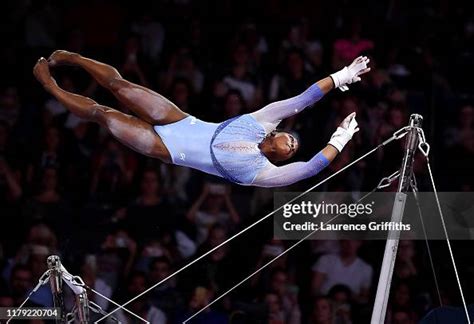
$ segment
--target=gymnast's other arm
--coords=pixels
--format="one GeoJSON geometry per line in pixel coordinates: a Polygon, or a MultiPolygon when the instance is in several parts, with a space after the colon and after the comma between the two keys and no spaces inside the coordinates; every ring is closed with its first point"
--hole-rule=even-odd
{"type": "Polygon", "coordinates": [[[299,181],[313,176],[317,174],[325,168],[331,162],[350,140],[354,134],[359,130],[357,122],[355,118],[356,114],[351,112],[342,122],[332,136],[327,146],[307,162],[296,162],[278,167],[270,163],[259,172],[252,183],[253,186],[268,187],[276,187],[290,185],[299,181]]]}
{"type": "Polygon", "coordinates": [[[361,56],[353,60],[352,64],[329,76],[315,83],[302,93],[291,98],[271,103],[256,112],[250,114],[268,130],[273,129],[284,119],[292,116],[302,111],[307,107],[312,105],[317,102],[326,94],[334,88],[338,88],[344,91],[348,90],[347,85],[361,80],[360,75],[365,74],[371,70],[367,66],[370,60],[367,57],[361,56]]]}
{"type": "MultiPolygon", "coordinates": [[[[351,65],[317,82],[301,94],[292,98],[272,103],[251,114],[268,131],[274,130],[281,120],[299,113],[322,98],[327,92],[336,87],[344,91],[348,90],[347,85],[361,80],[360,76],[370,71],[368,66],[369,58],[360,56],[353,61],[351,65]]],[[[251,185],[267,187],[285,186],[315,175],[327,166],[336,156],[358,130],[354,112],[347,116],[332,136],[328,145],[310,160],[306,162],[297,162],[278,167],[270,163],[257,174],[251,185]]],[[[268,136],[259,146],[263,153],[271,161],[283,161],[293,156],[298,146],[294,137],[288,134],[276,134],[272,136],[268,136]]]]}

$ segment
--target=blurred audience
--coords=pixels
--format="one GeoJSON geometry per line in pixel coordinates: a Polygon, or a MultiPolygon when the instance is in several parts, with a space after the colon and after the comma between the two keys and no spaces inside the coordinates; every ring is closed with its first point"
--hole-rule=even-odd
{"type": "MultiPolygon", "coordinates": [[[[149,298],[146,294],[143,298],[139,298],[129,304],[128,308],[134,315],[121,309],[116,312],[115,317],[122,323],[126,323],[130,324],[144,322],[135,316],[138,315],[151,323],[162,324],[167,324],[167,317],[160,309],[152,305],[149,301],[149,298]]],[[[124,297],[128,300],[144,292],[149,287],[145,273],[135,272],[130,275],[125,286],[126,290],[124,297]]]]}
{"type": "Polygon", "coordinates": [[[347,286],[351,289],[353,301],[363,304],[368,302],[371,290],[373,270],[371,266],[358,257],[358,252],[363,242],[356,240],[342,240],[340,243],[340,250],[339,254],[329,254],[321,256],[313,267],[313,276],[312,287],[314,295],[325,295],[329,292],[331,288],[338,284],[343,284],[347,286]]]}
{"type": "MultiPolygon", "coordinates": [[[[202,254],[222,244],[237,231],[273,210],[273,190],[234,186],[187,168],[167,165],[131,151],[96,126],[70,114],[32,79],[31,68],[39,56],[48,56],[53,49],[64,48],[113,64],[125,78],[162,93],[189,114],[214,122],[251,112],[270,102],[299,94],[315,81],[350,63],[357,55],[369,55],[372,71],[344,94],[336,90],[311,109],[282,123],[279,128],[295,131],[304,145],[296,158],[303,160],[315,154],[344,115],[356,110],[361,131],[321,176],[327,176],[390,137],[394,132],[407,124],[410,113],[423,113],[425,134],[432,148],[431,159],[439,191],[473,191],[474,140],[473,77],[474,67],[472,18],[462,2],[447,5],[431,2],[386,5],[374,0],[363,5],[371,10],[307,0],[289,5],[279,1],[255,2],[247,7],[235,0],[213,3],[215,10],[206,10],[199,1],[171,1],[146,4],[94,0],[63,5],[49,1],[11,2],[5,11],[4,35],[8,35],[0,51],[4,64],[0,86],[0,213],[4,226],[0,226],[0,306],[20,305],[46,269],[46,257],[56,253],[90,286],[112,299],[129,299],[162,280],[161,284],[131,304],[130,308],[153,323],[181,323],[254,270],[281,256],[249,281],[193,319],[193,323],[221,324],[246,318],[253,324],[256,317],[273,324],[343,324],[368,322],[384,241],[363,243],[355,240],[303,242],[300,251],[281,255],[291,242],[272,239],[268,222],[217,249],[190,269],[168,279],[173,272],[202,254]]],[[[404,239],[398,249],[387,321],[391,324],[413,324],[437,304],[429,263],[422,246],[404,239]]],[[[399,168],[404,142],[398,140],[329,182],[321,191],[370,191],[382,178],[399,168]]],[[[56,68],[53,75],[65,90],[86,94],[125,112],[132,113],[76,67],[56,68]]],[[[456,248],[464,285],[473,288],[473,273],[467,265],[473,246],[464,242],[456,248]]],[[[41,286],[28,305],[52,305],[48,285],[41,286]]],[[[443,264],[449,264],[444,246],[433,244],[442,276],[448,280],[443,264]]],[[[442,298],[445,305],[459,304],[455,288],[443,284],[442,298]]],[[[125,323],[140,322],[128,313],[120,311],[116,315],[125,323]]],[[[90,298],[106,310],[113,305],[91,293],[90,298]]],[[[421,159],[415,163],[416,174],[426,179],[425,167],[421,159]]],[[[311,179],[294,185],[293,190],[306,190],[311,179]]]]}
{"type": "Polygon", "coordinates": [[[196,240],[198,243],[202,243],[207,239],[209,230],[213,225],[218,224],[222,226],[228,231],[234,228],[240,221],[240,217],[231,199],[231,187],[227,185],[212,183],[206,183],[204,186],[201,194],[191,207],[187,214],[187,219],[195,225],[197,230],[197,236],[196,240]]]}

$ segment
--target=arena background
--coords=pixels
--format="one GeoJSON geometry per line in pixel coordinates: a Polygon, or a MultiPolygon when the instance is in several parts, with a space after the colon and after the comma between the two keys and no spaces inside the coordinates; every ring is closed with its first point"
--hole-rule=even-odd
{"type": "MultiPolygon", "coordinates": [[[[321,174],[284,190],[304,190],[385,139],[395,130],[407,124],[409,113],[420,113],[425,117],[424,126],[432,151],[435,177],[440,191],[473,191],[474,137],[473,79],[474,17],[472,7],[457,1],[275,1],[194,1],[190,0],[148,1],[21,1],[2,2],[0,109],[0,306],[18,305],[46,268],[45,257],[57,253],[71,272],[82,276],[87,283],[118,302],[127,300],[272,210],[274,190],[231,185],[192,170],[170,166],[137,154],[119,144],[97,126],[74,118],[33,79],[32,68],[39,56],[48,56],[55,49],[68,49],[116,66],[124,77],[166,95],[182,109],[204,120],[218,121],[260,108],[266,103],[296,95],[321,78],[351,62],[360,53],[371,57],[372,71],[346,93],[334,91],[313,107],[280,125],[285,129],[293,129],[303,144],[296,159],[308,159],[324,145],[343,116],[356,110],[361,130],[332,165],[321,174]]],[[[345,287],[336,286],[326,298],[312,288],[313,277],[322,255],[359,247],[353,243],[307,241],[240,287],[191,323],[368,323],[385,243],[381,241],[362,242],[358,254],[371,281],[369,298],[358,296],[345,287]]],[[[149,314],[153,310],[153,323],[178,323],[249,274],[258,266],[293,242],[272,241],[272,221],[265,221],[132,304],[130,308],[149,314]]],[[[424,241],[401,242],[393,283],[387,322],[394,323],[414,323],[439,304],[424,241]]],[[[391,146],[334,179],[318,190],[337,191],[370,191],[380,179],[398,168],[402,154],[400,143],[391,146]]],[[[55,68],[54,75],[63,88],[89,96],[106,105],[130,112],[82,71],[73,67],[55,68]]],[[[461,306],[461,302],[445,242],[431,242],[444,305],[461,306]]],[[[473,302],[474,267],[471,242],[454,241],[453,247],[468,304],[473,302]]],[[[47,285],[32,297],[31,305],[52,305],[47,285]]],[[[420,158],[415,164],[422,190],[431,188],[420,158]]],[[[90,296],[106,309],[114,309],[110,304],[90,296]]],[[[124,315],[127,323],[135,323],[124,315]]]]}

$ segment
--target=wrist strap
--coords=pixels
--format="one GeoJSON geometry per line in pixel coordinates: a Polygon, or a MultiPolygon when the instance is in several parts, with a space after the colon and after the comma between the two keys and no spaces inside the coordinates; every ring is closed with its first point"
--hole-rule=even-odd
{"type": "Polygon", "coordinates": [[[327,143],[333,146],[334,146],[340,153],[347,143],[351,140],[352,136],[347,130],[341,127],[338,127],[331,137],[330,141],[327,143]]]}
{"type": "Polygon", "coordinates": [[[342,69],[330,75],[333,80],[334,83],[336,88],[340,88],[340,87],[345,85],[348,81],[348,77],[349,73],[348,68],[347,66],[342,69]]]}

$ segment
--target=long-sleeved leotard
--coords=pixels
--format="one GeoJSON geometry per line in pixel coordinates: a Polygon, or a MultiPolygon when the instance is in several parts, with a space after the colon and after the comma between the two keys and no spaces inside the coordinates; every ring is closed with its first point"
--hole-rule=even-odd
{"type": "Polygon", "coordinates": [[[272,164],[268,165],[258,173],[252,184],[256,186],[265,187],[276,187],[290,185],[299,181],[313,176],[317,174],[325,168],[329,164],[329,160],[320,152],[307,162],[296,162],[278,167],[272,164]]]}
{"type": "Polygon", "coordinates": [[[259,145],[269,133],[273,131],[282,120],[302,111],[322,98],[323,93],[316,83],[301,94],[288,99],[272,103],[253,113],[240,116],[218,124],[205,122],[191,116],[173,124],[154,126],[169,151],[174,164],[195,168],[204,172],[220,176],[238,184],[271,187],[288,185],[318,173],[329,163],[322,153],[319,153],[308,162],[297,162],[279,167],[273,165],[259,149],[259,145]]]}
{"type": "MultiPolygon", "coordinates": [[[[264,187],[271,187],[286,186],[315,175],[325,168],[329,163],[328,159],[320,152],[307,162],[296,162],[281,166],[276,166],[269,162],[264,168],[260,170],[252,183],[254,185],[264,187]]],[[[282,120],[298,113],[320,100],[324,95],[318,85],[314,84],[302,93],[294,97],[284,100],[272,103],[257,111],[251,114],[269,132],[275,129],[282,120]]]]}
{"type": "Polygon", "coordinates": [[[282,120],[301,112],[306,108],[312,105],[321,99],[324,95],[323,93],[317,84],[314,84],[302,93],[296,96],[283,100],[271,103],[256,112],[250,114],[269,132],[274,129],[282,120]]]}

